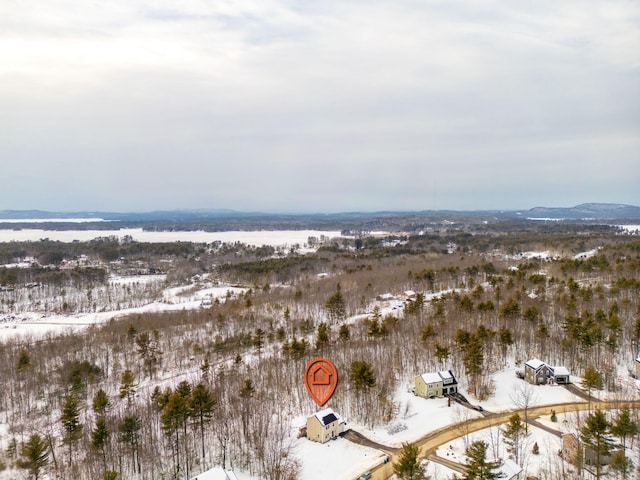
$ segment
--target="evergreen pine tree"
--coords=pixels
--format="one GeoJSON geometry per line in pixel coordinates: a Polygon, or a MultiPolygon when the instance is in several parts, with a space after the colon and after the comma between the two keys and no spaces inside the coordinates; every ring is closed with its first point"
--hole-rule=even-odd
{"type": "Polygon", "coordinates": [[[135,393],[134,383],[135,381],[135,377],[132,371],[127,368],[122,374],[121,378],[121,382],[119,394],[120,398],[122,399],[126,398],[128,403],[132,403],[131,402],[135,393]]]}
{"type": "Polygon", "coordinates": [[[202,375],[202,379],[206,381],[210,380],[209,379],[210,365],[209,359],[207,354],[200,366],[200,370],[202,375]]]}
{"type": "Polygon", "coordinates": [[[500,462],[489,462],[486,457],[488,445],[485,441],[475,441],[467,448],[465,452],[468,458],[468,462],[466,465],[466,480],[495,480],[503,477],[502,473],[496,471],[496,469],[500,467],[500,462]]]}
{"type": "Polygon", "coordinates": [[[610,454],[615,445],[613,440],[610,435],[610,430],[611,424],[607,420],[605,414],[600,410],[596,410],[588,415],[583,426],[580,431],[580,440],[594,451],[596,455],[596,479],[601,478],[603,458],[610,454]]]}
{"type": "Polygon", "coordinates": [[[526,432],[525,426],[518,413],[514,413],[509,419],[508,423],[506,425],[502,430],[504,437],[507,450],[514,461],[521,465],[522,463],[522,448],[524,440],[528,434],[526,432]]]}
{"type": "Polygon", "coordinates": [[[99,389],[94,396],[92,404],[93,411],[99,416],[103,416],[106,412],[109,406],[109,401],[108,397],[106,393],[103,389],[99,389]]]}
{"type": "Polygon", "coordinates": [[[340,340],[344,341],[348,341],[350,338],[350,330],[348,325],[343,323],[340,327],[339,330],[339,336],[340,340]]]}
{"type": "Polygon", "coordinates": [[[634,437],[638,432],[638,423],[632,419],[630,409],[628,405],[622,407],[618,416],[611,427],[611,433],[621,439],[624,447],[626,450],[626,441],[627,437],[634,437]]]}
{"type": "Polygon", "coordinates": [[[340,283],[338,283],[336,287],[336,292],[327,299],[325,306],[329,314],[331,320],[334,321],[345,317],[346,311],[345,302],[342,295],[340,283]]]}
{"type": "Polygon", "coordinates": [[[449,358],[451,352],[449,347],[445,345],[441,345],[440,343],[435,343],[434,347],[434,351],[433,355],[442,363],[448,358],[449,358]]]}
{"type": "Polygon", "coordinates": [[[622,479],[626,479],[633,468],[633,464],[629,458],[625,454],[625,450],[617,450],[611,457],[610,465],[611,469],[618,473],[618,474],[622,479]]]}
{"type": "MultiPolygon", "coordinates": [[[[186,401],[183,396],[172,393],[169,396],[167,401],[164,405],[161,416],[161,427],[164,433],[169,437],[175,436],[174,438],[175,442],[173,445],[175,454],[177,455],[180,437],[180,428],[184,420],[188,415],[188,411],[186,401]]],[[[179,469],[179,460],[176,466],[179,469]]]]}
{"type": "Polygon", "coordinates": [[[370,364],[365,361],[353,361],[350,367],[349,377],[351,382],[355,389],[359,391],[369,389],[376,385],[376,376],[370,364]]]}
{"type": "Polygon", "coordinates": [[[30,436],[29,440],[22,445],[20,454],[24,457],[17,462],[17,463],[20,468],[28,469],[31,475],[33,475],[34,479],[38,480],[41,470],[49,463],[49,449],[44,439],[37,434],[34,434],[30,436]]]}
{"type": "Polygon", "coordinates": [[[91,447],[95,450],[100,452],[102,456],[104,469],[106,470],[106,447],[108,440],[110,436],[110,431],[107,425],[105,418],[101,416],[96,420],[96,424],[94,428],[91,432],[91,447]]]}
{"type": "Polygon", "coordinates": [[[26,371],[32,368],[31,358],[29,353],[27,349],[23,349],[19,352],[16,364],[16,368],[19,373],[26,371]]]}
{"type": "Polygon", "coordinates": [[[427,323],[421,330],[421,341],[426,344],[432,337],[436,336],[436,331],[432,323],[427,323]]]}
{"type": "Polygon", "coordinates": [[[76,398],[72,395],[68,395],[63,402],[62,413],[60,420],[65,431],[65,436],[64,440],[69,446],[69,459],[72,463],[72,455],[73,445],[79,440],[82,429],[82,425],[79,419],[79,410],[76,398]]]}
{"type": "Polygon", "coordinates": [[[324,322],[323,322],[318,325],[317,332],[316,342],[315,346],[316,350],[319,350],[329,343],[329,329],[328,325],[324,322]]]}
{"type": "Polygon", "coordinates": [[[429,480],[425,473],[425,469],[418,458],[420,451],[419,447],[415,444],[411,443],[404,443],[399,458],[398,462],[393,465],[393,470],[399,480],[429,480]]]}
{"type": "Polygon", "coordinates": [[[264,341],[265,331],[260,328],[256,328],[253,336],[252,337],[252,344],[258,354],[260,354],[263,346],[264,346],[264,341]]]}
{"type": "Polygon", "coordinates": [[[139,417],[133,415],[129,415],[124,417],[118,426],[118,440],[122,443],[126,444],[129,448],[132,456],[132,463],[134,471],[141,474],[141,467],[139,455],[139,432],[142,426],[139,417]]]}
{"type": "Polygon", "coordinates": [[[240,398],[245,399],[251,398],[255,392],[255,388],[251,379],[246,379],[244,384],[240,391],[240,398]]]}
{"type": "Polygon", "coordinates": [[[589,401],[589,410],[591,403],[591,390],[595,388],[596,389],[602,389],[603,385],[602,375],[592,366],[588,366],[585,370],[583,374],[583,379],[582,384],[588,389],[589,401]]]}
{"type": "Polygon", "coordinates": [[[467,343],[464,349],[463,362],[465,368],[465,372],[470,378],[470,385],[475,396],[478,394],[479,378],[483,371],[484,353],[483,344],[476,334],[471,334],[467,343]]]}
{"type": "Polygon", "coordinates": [[[194,388],[189,399],[190,416],[196,420],[200,430],[202,454],[202,461],[204,466],[205,460],[205,438],[204,434],[205,430],[205,425],[210,422],[213,415],[213,411],[216,405],[216,401],[212,393],[207,386],[202,383],[198,383],[194,388]]]}
{"type": "Polygon", "coordinates": [[[183,379],[177,386],[175,390],[175,393],[182,396],[182,397],[187,398],[191,396],[192,390],[191,384],[187,381],[183,379]]]}

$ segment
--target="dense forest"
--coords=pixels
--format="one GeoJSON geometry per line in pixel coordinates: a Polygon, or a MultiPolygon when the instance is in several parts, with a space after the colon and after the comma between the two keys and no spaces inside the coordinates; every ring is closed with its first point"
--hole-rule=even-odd
{"type": "Polygon", "coordinates": [[[393,392],[409,384],[417,373],[452,368],[468,391],[479,399],[493,395],[491,373],[509,361],[522,362],[534,356],[568,368],[578,376],[591,367],[601,373],[602,388],[632,397],[619,380],[636,357],[640,344],[640,239],[605,226],[584,224],[506,224],[427,228],[421,234],[399,233],[380,238],[366,234],[323,242],[314,253],[300,254],[292,250],[242,245],[145,244],[108,238],[86,243],[34,242],[0,244],[0,316],[15,315],[28,306],[46,312],[108,312],[158,299],[165,288],[209,279],[219,285],[242,287],[202,309],[118,316],[80,332],[5,340],[0,346],[0,423],[7,425],[6,446],[0,454],[0,468],[22,467],[37,478],[46,472],[59,478],[90,479],[187,479],[213,465],[239,468],[265,479],[295,479],[300,465],[291,449],[292,419],[315,411],[301,380],[306,362],[317,356],[329,357],[343,375],[331,403],[346,418],[367,426],[384,424],[398,414],[393,392]],[[112,280],[117,275],[162,275],[157,282],[120,285],[112,280]],[[410,289],[417,294],[391,310],[375,297],[388,292],[399,298],[410,289]],[[28,265],[12,266],[27,259],[28,265]]]}

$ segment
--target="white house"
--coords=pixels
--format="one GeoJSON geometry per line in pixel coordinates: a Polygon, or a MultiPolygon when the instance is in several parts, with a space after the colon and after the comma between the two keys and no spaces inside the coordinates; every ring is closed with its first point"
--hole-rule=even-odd
{"type": "Polygon", "coordinates": [[[406,290],[408,291],[404,291],[402,295],[405,299],[410,300],[415,300],[417,295],[415,291],[411,290],[406,290]]]}

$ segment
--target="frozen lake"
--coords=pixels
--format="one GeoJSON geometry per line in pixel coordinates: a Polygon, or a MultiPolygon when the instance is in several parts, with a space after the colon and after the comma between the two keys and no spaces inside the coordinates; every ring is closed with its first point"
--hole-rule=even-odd
{"type": "Polygon", "coordinates": [[[23,241],[37,241],[43,239],[65,242],[82,241],[89,241],[99,237],[107,237],[114,236],[120,238],[127,236],[131,237],[134,241],[149,243],[174,242],[212,243],[218,241],[226,243],[240,242],[248,245],[261,246],[265,245],[280,246],[302,245],[307,243],[309,237],[315,237],[319,240],[321,236],[332,238],[341,236],[340,231],[299,230],[263,231],[235,231],[215,232],[193,231],[146,231],[136,228],[130,229],[106,230],[46,230],[40,229],[0,230],[0,242],[23,241]]]}

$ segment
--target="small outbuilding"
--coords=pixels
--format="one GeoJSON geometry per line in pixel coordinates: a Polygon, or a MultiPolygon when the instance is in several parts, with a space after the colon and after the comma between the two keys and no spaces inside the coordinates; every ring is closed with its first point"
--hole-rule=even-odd
{"type": "Polygon", "coordinates": [[[415,300],[417,296],[416,292],[412,290],[406,290],[408,291],[404,291],[402,295],[406,300],[415,300]]]}
{"type": "Polygon", "coordinates": [[[376,300],[381,302],[390,301],[394,299],[395,298],[393,294],[389,293],[384,293],[376,296],[376,300]]]}
{"type": "Polygon", "coordinates": [[[566,367],[562,366],[556,366],[554,367],[550,367],[550,372],[552,377],[557,384],[570,384],[570,375],[569,371],[566,367]]]}
{"type": "Polygon", "coordinates": [[[502,480],[520,480],[524,478],[524,473],[523,468],[516,463],[512,460],[507,458],[501,466],[496,470],[502,480]]]}

